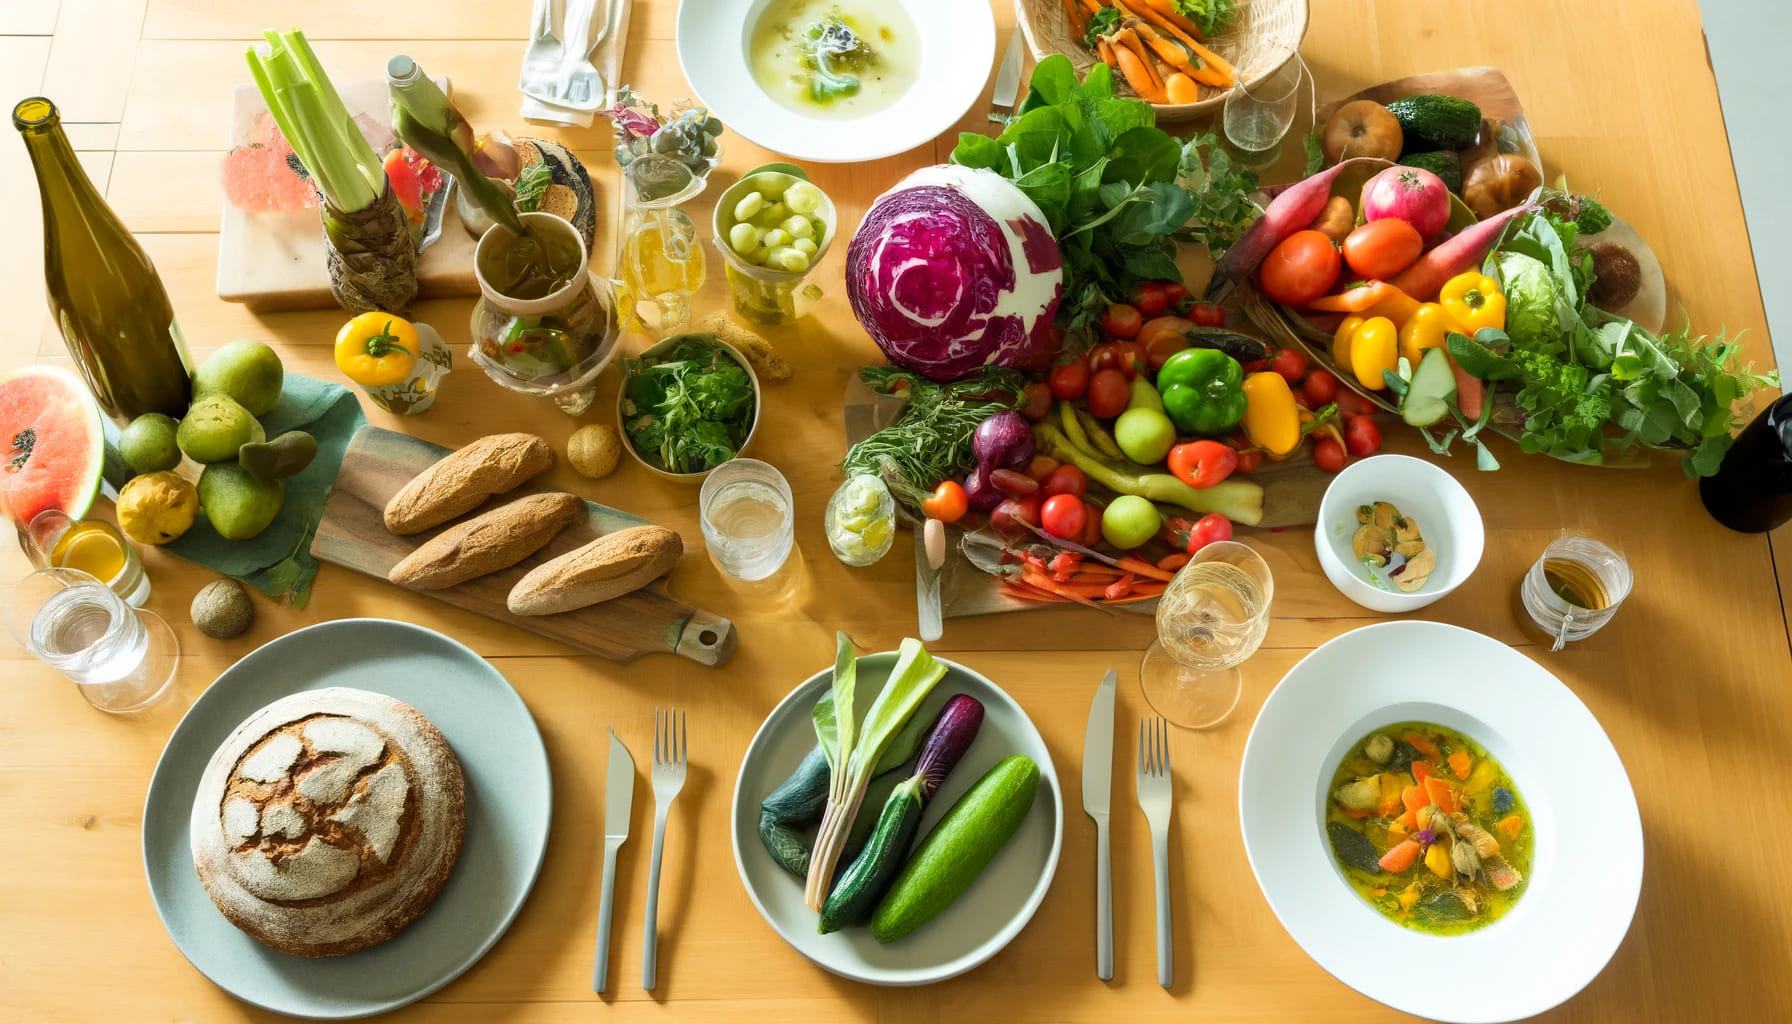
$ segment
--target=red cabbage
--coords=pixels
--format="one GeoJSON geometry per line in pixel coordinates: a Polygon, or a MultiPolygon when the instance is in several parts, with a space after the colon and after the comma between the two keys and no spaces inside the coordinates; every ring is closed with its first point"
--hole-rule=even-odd
{"type": "Polygon", "coordinates": [[[1050,344],[1050,329],[1063,289],[1062,257],[1042,211],[1025,194],[993,171],[943,164],[914,172],[872,203],[847,249],[847,294],[859,322],[893,363],[937,380],[955,379],[986,365],[1015,367],[1038,348],[1050,344]]]}

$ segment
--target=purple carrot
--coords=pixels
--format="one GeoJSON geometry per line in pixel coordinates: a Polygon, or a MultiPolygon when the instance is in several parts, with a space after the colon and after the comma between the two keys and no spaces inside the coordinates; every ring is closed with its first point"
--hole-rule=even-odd
{"type": "Polygon", "coordinates": [[[1511,208],[1488,219],[1470,225],[1449,239],[1426,252],[1413,264],[1388,282],[1414,300],[1423,302],[1434,301],[1443,285],[1451,278],[1467,270],[1478,267],[1488,252],[1496,245],[1508,223],[1516,217],[1539,209],[1534,203],[1511,208]]]}
{"type": "Polygon", "coordinates": [[[1237,282],[1249,277],[1282,241],[1311,225],[1330,197],[1333,182],[1340,172],[1351,165],[1370,163],[1383,167],[1391,165],[1389,161],[1371,157],[1358,157],[1342,161],[1334,166],[1277,191],[1263,215],[1227,251],[1216,267],[1206,292],[1206,299],[1213,300],[1223,298],[1237,282]]]}
{"type": "Polygon", "coordinates": [[[940,786],[976,737],[985,715],[984,706],[973,697],[961,694],[949,699],[930,728],[916,762],[914,775],[923,777],[921,799],[923,804],[932,798],[940,786]]]}

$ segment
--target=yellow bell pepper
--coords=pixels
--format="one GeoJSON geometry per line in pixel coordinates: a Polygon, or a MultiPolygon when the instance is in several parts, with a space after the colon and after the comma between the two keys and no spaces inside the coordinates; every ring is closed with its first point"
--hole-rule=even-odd
{"type": "Polygon", "coordinates": [[[1279,374],[1268,370],[1247,375],[1242,385],[1247,403],[1242,424],[1249,442],[1275,456],[1286,455],[1298,445],[1301,436],[1299,410],[1288,382],[1279,374]]]}
{"type": "Polygon", "coordinates": [[[1470,337],[1483,328],[1505,329],[1507,300],[1501,293],[1496,282],[1477,271],[1468,271],[1454,277],[1445,283],[1440,292],[1439,302],[1470,337]]]}
{"type": "Polygon", "coordinates": [[[1438,303],[1425,303],[1420,305],[1411,318],[1400,328],[1399,335],[1400,354],[1416,367],[1426,349],[1444,346],[1448,332],[1467,333],[1455,320],[1448,310],[1438,303]]]}
{"type": "Polygon", "coordinates": [[[412,324],[402,318],[374,310],[355,316],[342,327],[335,340],[334,359],[338,368],[355,383],[364,387],[383,387],[401,384],[409,378],[421,351],[418,335],[412,324]]]}
{"type": "Polygon", "coordinates": [[[1378,316],[1366,320],[1355,328],[1348,343],[1349,368],[1363,387],[1373,390],[1383,390],[1388,386],[1382,375],[1384,370],[1395,370],[1398,366],[1398,330],[1390,319],[1378,316]]]}
{"type": "Polygon", "coordinates": [[[1350,365],[1349,343],[1352,335],[1365,321],[1366,317],[1358,315],[1350,315],[1342,321],[1334,334],[1330,348],[1330,354],[1334,365],[1342,369],[1348,369],[1350,365]]]}

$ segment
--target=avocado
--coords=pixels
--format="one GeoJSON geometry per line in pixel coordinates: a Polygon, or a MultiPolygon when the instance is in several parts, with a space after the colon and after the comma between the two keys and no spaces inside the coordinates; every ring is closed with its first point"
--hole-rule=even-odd
{"type": "Polygon", "coordinates": [[[1482,115],[1478,106],[1472,102],[1455,97],[1438,94],[1420,94],[1397,99],[1385,105],[1395,115],[1403,130],[1406,152],[1425,152],[1439,150],[1460,150],[1473,142],[1480,127],[1482,115]]]}
{"type": "Polygon", "coordinates": [[[1460,157],[1457,152],[1446,150],[1433,152],[1413,153],[1402,157],[1397,163],[1426,170],[1436,175],[1446,186],[1450,192],[1460,195],[1463,181],[1460,157]]]}

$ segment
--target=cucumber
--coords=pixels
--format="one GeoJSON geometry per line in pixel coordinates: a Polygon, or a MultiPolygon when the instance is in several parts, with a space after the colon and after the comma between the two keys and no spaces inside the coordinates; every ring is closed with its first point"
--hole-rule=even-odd
{"type": "Polygon", "coordinates": [[[1462,187],[1461,159],[1457,152],[1446,150],[1433,152],[1412,153],[1401,158],[1397,163],[1426,170],[1436,175],[1452,193],[1460,194],[1462,187]]]}
{"type": "Polygon", "coordinates": [[[1477,105],[1467,100],[1440,94],[1420,94],[1397,99],[1385,105],[1402,126],[1406,152],[1423,152],[1439,150],[1460,150],[1470,145],[1479,131],[1482,115],[1477,105]]]}
{"type": "Polygon", "coordinates": [[[924,813],[920,790],[924,780],[917,776],[905,781],[892,792],[864,848],[835,882],[819,918],[819,933],[826,934],[850,925],[862,924],[871,917],[891,878],[895,876],[910,848],[924,813]]]}
{"type": "Polygon", "coordinates": [[[1407,424],[1417,427],[1428,427],[1442,420],[1449,412],[1449,402],[1456,397],[1457,387],[1447,353],[1442,347],[1426,349],[1413,375],[1400,406],[1402,418],[1407,424]]]}
{"type": "Polygon", "coordinates": [[[763,800],[758,829],[763,845],[780,866],[799,877],[806,877],[810,856],[810,843],[794,827],[815,823],[823,816],[830,779],[830,770],[823,748],[818,744],[802,761],[791,775],[763,800]]]}
{"type": "Polygon", "coordinates": [[[947,814],[927,836],[876,909],[870,925],[874,939],[887,944],[903,938],[941,913],[969,888],[1018,828],[1033,804],[1039,781],[1038,765],[1023,755],[1012,755],[995,765],[947,814]]]}

